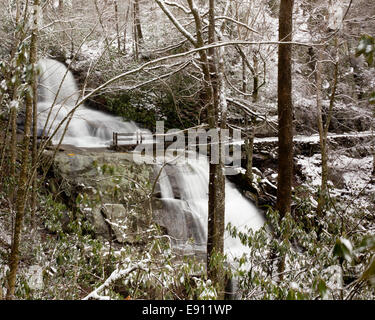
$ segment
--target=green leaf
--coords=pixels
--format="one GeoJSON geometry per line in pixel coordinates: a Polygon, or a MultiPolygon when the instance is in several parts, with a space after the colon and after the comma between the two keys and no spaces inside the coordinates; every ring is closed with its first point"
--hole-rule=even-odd
{"type": "Polygon", "coordinates": [[[356,51],[356,55],[359,56],[362,54],[367,53],[369,53],[369,47],[373,46],[374,42],[374,38],[368,35],[362,35],[360,39],[359,44],[356,51]]]}
{"type": "Polygon", "coordinates": [[[375,104],[375,92],[372,92],[369,99],[369,103],[371,104],[375,104]]]}
{"type": "Polygon", "coordinates": [[[368,267],[364,272],[361,277],[361,280],[368,280],[372,283],[371,284],[375,286],[375,256],[373,256],[371,261],[368,267]]]}
{"type": "Polygon", "coordinates": [[[314,281],[314,286],[317,291],[323,300],[324,299],[327,297],[328,288],[325,281],[323,279],[319,278],[319,279],[314,281]]]}
{"type": "Polygon", "coordinates": [[[363,55],[364,55],[365,59],[369,66],[372,66],[374,63],[375,42],[375,39],[371,36],[367,35],[363,35],[360,39],[359,44],[356,51],[356,55],[357,57],[363,55]]]}
{"type": "Polygon", "coordinates": [[[287,296],[286,300],[297,300],[296,297],[295,291],[292,289],[290,289],[287,296]]]}
{"type": "Polygon", "coordinates": [[[349,240],[348,240],[344,238],[338,238],[336,241],[336,243],[333,249],[333,256],[335,256],[341,258],[350,262],[352,261],[352,254],[353,256],[352,250],[352,246],[349,240]]]}
{"type": "Polygon", "coordinates": [[[375,251],[375,236],[368,236],[363,238],[358,247],[358,250],[361,252],[366,250],[370,250],[375,251]]]}

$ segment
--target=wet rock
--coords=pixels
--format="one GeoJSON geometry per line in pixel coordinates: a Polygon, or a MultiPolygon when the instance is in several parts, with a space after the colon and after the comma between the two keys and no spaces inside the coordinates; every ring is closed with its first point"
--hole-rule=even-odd
{"type": "Polygon", "coordinates": [[[96,207],[92,209],[92,211],[87,216],[94,229],[95,234],[100,237],[102,237],[108,240],[111,240],[111,230],[103,215],[101,207],[96,207]]]}
{"type": "MultiPolygon", "coordinates": [[[[75,212],[79,210],[90,223],[96,236],[115,240],[121,243],[132,239],[126,236],[126,232],[134,233],[133,225],[145,225],[148,218],[147,213],[149,209],[147,198],[151,192],[150,175],[153,169],[151,165],[135,163],[131,154],[125,153],[103,152],[91,152],[87,150],[72,147],[64,146],[64,151],[56,154],[46,184],[53,192],[59,194],[60,198],[75,212]]],[[[48,159],[54,154],[50,151],[46,151],[44,155],[48,159]]]]}

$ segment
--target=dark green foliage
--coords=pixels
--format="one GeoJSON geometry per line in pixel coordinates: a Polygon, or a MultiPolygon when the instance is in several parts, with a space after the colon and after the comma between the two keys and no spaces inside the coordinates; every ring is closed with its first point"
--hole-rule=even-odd
{"type": "Polygon", "coordinates": [[[138,94],[136,94],[129,92],[124,92],[122,94],[107,98],[107,104],[109,111],[117,115],[121,116],[124,120],[129,121],[134,121],[142,126],[147,129],[152,129],[155,123],[156,119],[156,113],[154,108],[147,108],[145,104],[150,104],[150,101],[146,101],[147,97],[146,95],[142,97],[138,94]]]}
{"type": "MultiPolygon", "coordinates": [[[[375,49],[375,40],[372,36],[368,35],[363,35],[360,39],[359,44],[356,51],[356,56],[360,56],[362,55],[364,56],[369,67],[373,67],[375,63],[374,59],[375,49]]],[[[369,99],[369,103],[371,104],[375,104],[375,92],[371,92],[369,99]]]]}
{"type": "Polygon", "coordinates": [[[359,209],[347,217],[342,209],[346,204],[336,203],[334,209],[329,202],[326,215],[318,220],[315,215],[314,205],[308,197],[299,198],[295,196],[294,201],[296,210],[292,216],[288,214],[281,218],[277,211],[271,209],[267,210],[267,221],[265,226],[256,232],[250,229],[246,232],[240,232],[228,223],[227,230],[233,237],[237,237],[241,240],[242,244],[251,248],[250,253],[237,259],[239,268],[233,273],[240,279],[239,286],[243,299],[289,299],[293,300],[306,299],[367,299],[372,297],[373,289],[372,285],[375,280],[374,238],[369,231],[366,235],[356,232],[342,233],[342,223],[350,230],[356,230],[358,221],[362,216],[359,209]],[[280,256],[286,257],[286,266],[282,279],[277,268],[277,263],[280,256]]]}
{"type": "Polygon", "coordinates": [[[363,35],[360,39],[359,44],[357,48],[356,54],[357,56],[364,55],[366,61],[370,67],[374,65],[374,59],[375,45],[375,41],[373,37],[369,35],[363,35]]]}
{"type": "Polygon", "coordinates": [[[111,96],[106,98],[109,111],[124,118],[127,121],[134,121],[143,127],[150,130],[154,130],[156,121],[165,120],[165,129],[180,128],[187,128],[197,125],[200,121],[201,115],[199,103],[197,96],[200,92],[196,82],[192,77],[188,76],[183,73],[173,75],[166,83],[153,85],[149,88],[144,87],[142,90],[121,92],[120,94],[111,96]]]}

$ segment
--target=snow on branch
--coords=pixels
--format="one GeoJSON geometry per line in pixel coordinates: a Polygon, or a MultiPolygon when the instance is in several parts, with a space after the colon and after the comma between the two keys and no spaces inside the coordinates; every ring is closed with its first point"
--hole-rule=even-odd
{"type": "Polygon", "coordinates": [[[237,24],[257,34],[261,34],[258,31],[252,28],[246,24],[236,20],[230,17],[226,16],[219,16],[214,18],[216,19],[214,20],[227,20],[237,24]]]}
{"type": "Polygon", "coordinates": [[[100,295],[99,293],[110,286],[111,284],[137,270],[141,270],[145,271],[145,269],[144,265],[150,261],[148,260],[144,260],[134,265],[122,270],[118,269],[112,272],[112,273],[103,284],[86,296],[83,300],[95,299],[102,300],[110,300],[110,297],[100,295]]]}
{"type": "Polygon", "coordinates": [[[273,125],[272,121],[268,120],[266,116],[261,115],[253,111],[247,106],[243,103],[238,101],[238,100],[228,97],[227,98],[226,100],[231,103],[242,109],[247,113],[250,115],[260,119],[264,121],[275,131],[277,131],[277,130],[273,125]]]}
{"type": "Polygon", "coordinates": [[[192,35],[185,29],[171,12],[166,6],[165,4],[167,4],[162,0],[155,0],[156,2],[162,10],[167,16],[170,20],[181,33],[195,46],[196,46],[196,41],[192,35]]]}
{"type": "Polygon", "coordinates": [[[190,14],[191,12],[191,11],[182,5],[175,2],[168,1],[164,1],[165,4],[167,5],[176,7],[181,10],[186,14],[190,14]]]}

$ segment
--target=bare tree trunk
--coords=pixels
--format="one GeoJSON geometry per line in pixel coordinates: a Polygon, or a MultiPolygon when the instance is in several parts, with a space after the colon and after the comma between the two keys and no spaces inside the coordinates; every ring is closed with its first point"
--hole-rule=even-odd
{"type": "Polygon", "coordinates": [[[246,58],[242,57],[242,89],[243,93],[246,93],[247,91],[247,81],[246,64],[245,59],[246,58]]]}
{"type": "Polygon", "coordinates": [[[11,125],[11,120],[9,117],[9,119],[7,122],[7,126],[4,133],[1,151],[0,162],[0,191],[2,191],[2,189],[3,183],[2,185],[4,174],[4,166],[6,159],[6,155],[8,139],[9,132],[11,125]]]}
{"type": "Polygon", "coordinates": [[[139,0],[134,0],[134,18],[135,26],[137,34],[137,38],[139,42],[142,42],[143,40],[143,36],[141,24],[140,19],[140,15],[139,0]]]}
{"type": "Polygon", "coordinates": [[[255,53],[254,52],[253,59],[254,66],[253,83],[253,90],[252,94],[253,102],[257,102],[258,98],[259,88],[259,84],[258,65],[258,60],[255,53]]]}
{"type": "MultiPolygon", "coordinates": [[[[17,152],[17,109],[14,107],[12,107],[10,113],[11,134],[10,147],[10,166],[9,175],[14,177],[15,173],[16,166],[17,152]]],[[[15,90],[17,89],[16,87],[15,90]]]]}
{"type": "MultiPolygon", "coordinates": [[[[328,189],[327,185],[328,179],[328,147],[327,140],[329,128],[332,116],[336,93],[337,88],[338,76],[338,61],[335,61],[334,68],[334,76],[331,95],[330,98],[330,103],[326,120],[326,124],[323,123],[322,108],[322,102],[321,104],[322,96],[321,89],[322,85],[321,72],[321,61],[323,60],[321,50],[318,55],[318,59],[316,69],[317,102],[318,116],[318,125],[320,141],[321,155],[322,164],[321,167],[321,184],[319,196],[318,200],[317,213],[320,217],[323,213],[326,201],[328,189]]],[[[337,38],[335,42],[337,49],[337,38]]]]}
{"type": "MultiPolygon", "coordinates": [[[[37,114],[38,113],[37,106],[37,79],[36,74],[33,73],[32,77],[33,77],[31,86],[33,96],[32,99],[32,112],[33,120],[32,118],[33,123],[32,130],[33,137],[32,142],[32,167],[35,173],[31,173],[33,177],[32,180],[31,206],[31,216],[32,226],[34,227],[36,209],[37,199],[37,172],[36,174],[37,166],[37,159],[38,155],[37,138],[38,126],[37,119],[38,121],[37,114]]],[[[35,51],[33,59],[36,60],[32,63],[36,64],[37,60],[37,53],[38,39],[36,35],[35,38],[32,50],[36,50],[35,51]]]]}
{"type": "MultiPolygon", "coordinates": [[[[246,170],[245,174],[248,180],[252,183],[253,181],[253,171],[252,173],[253,165],[253,149],[254,145],[255,129],[255,123],[254,119],[251,123],[250,134],[249,133],[247,138],[246,136],[245,145],[245,149],[247,162],[246,163],[246,170]]],[[[248,128],[247,124],[245,128],[248,128]]]]}
{"type": "Polygon", "coordinates": [[[317,110],[317,118],[319,135],[320,139],[321,157],[322,162],[321,169],[321,185],[319,194],[317,210],[318,216],[321,216],[322,214],[325,203],[325,197],[327,185],[327,177],[328,173],[327,160],[327,138],[324,134],[324,128],[322,112],[322,65],[322,53],[323,52],[319,51],[318,58],[316,64],[316,88],[317,110]]]}
{"type": "Polygon", "coordinates": [[[134,58],[137,62],[139,55],[139,46],[138,35],[136,27],[136,18],[135,5],[133,5],[133,40],[133,44],[134,58]]]}
{"type": "MultiPolygon", "coordinates": [[[[208,215],[207,263],[208,275],[217,288],[219,298],[223,299],[225,292],[225,277],[222,264],[220,259],[224,253],[225,206],[225,177],[223,173],[223,160],[220,153],[219,163],[210,163],[209,172],[209,192],[208,215]]],[[[226,109],[223,115],[221,107],[225,102],[220,100],[223,82],[219,75],[218,65],[217,61],[216,50],[212,48],[208,51],[209,57],[209,65],[211,80],[210,84],[213,89],[212,105],[211,106],[214,116],[214,121],[211,121],[210,128],[215,128],[211,126],[217,124],[219,119],[219,113],[221,117],[220,126],[223,130],[226,125],[226,109]]],[[[209,43],[215,43],[215,0],[209,0],[209,43]]],[[[221,143],[218,144],[221,152],[221,143]]],[[[220,56],[219,59],[224,58],[220,56]]]]}
{"type": "MultiPolygon", "coordinates": [[[[63,0],[59,0],[58,3],[58,8],[57,8],[60,19],[62,19],[64,12],[64,4],[63,0]]],[[[66,31],[64,26],[64,22],[61,22],[62,34],[62,42],[64,47],[68,37],[67,35],[67,31],[66,31]]]]}
{"type": "MultiPolygon", "coordinates": [[[[276,207],[282,217],[291,210],[292,181],[293,173],[293,117],[292,94],[291,59],[291,44],[280,44],[278,55],[278,121],[279,125],[278,134],[278,177],[277,200],[276,207]]],[[[285,41],[287,42],[292,40],[292,22],[293,6],[294,0],[281,0],[279,18],[279,41],[285,41]]]]}
{"type": "Polygon", "coordinates": [[[104,34],[105,38],[106,47],[110,55],[110,44],[108,40],[108,38],[105,27],[102,17],[103,13],[101,11],[99,7],[98,2],[97,0],[94,0],[94,3],[95,7],[102,30],[104,34]]]}
{"type": "MultiPolygon", "coordinates": [[[[292,49],[290,44],[280,44],[278,54],[278,146],[278,174],[277,197],[276,209],[278,210],[281,218],[291,211],[292,181],[293,173],[293,116],[292,93],[291,59],[292,49]]],[[[292,20],[294,0],[281,0],[279,15],[279,41],[286,41],[287,42],[292,40],[292,30],[293,20],[292,20]]],[[[283,272],[285,268],[285,256],[281,253],[280,259],[278,264],[279,280],[283,280],[283,272]]],[[[284,237],[288,237],[286,234],[284,237]]]]}
{"type": "MultiPolygon", "coordinates": [[[[21,233],[26,202],[27,191],[28,169],[29,154],[30,134],[32,118],[33,100],[32,95],[28,92],[26,96],[26,115],[23,142],[23,148],[21,166],[18,185],[16,205],[16,216],[9,263],[7,299],[13,299],[15,291],[16,278],[19,260],[19,252],[21,233]]],[[[35,66],[37,58],[37,43],[38,21],[38,11],[40,7],[40,3],[39,0],[34,0],[32,30],[30,46],[30,55],[29,62],[31,66],[31,77],[28,84],[33,87],[36,80],[35,66]]]]}
{"type": "Polygon", "coordinates": [[[140,20],[139,4],[139,0],[134,0],[133,11],[133,32],[134,46],[135,60],[138,60],[139,54],[139,46],[141,42],[142,44],[143,38],[142,30],[140,20]]]}
{"type": "Polygon", "coordinates": [[[125,17],[125,23],[124,27],[123,40],[124,44],[123,45],[123,49],[124,53],[126,52],[126,48],[127,34],[128,21],[130,9],[130,7],[132,6],[128,5],[125,17]]]}
{"type": "Polygon", "coordinates": [[[121,45],[119,29],[118,9],[118,5],[117,0],[114,0],[114,4],[115,18],[116,36],[117,40],[118,54],[122,53],[121,52],[121,45]]]}
{"type": "MultiPolygon", "coordinates": [[[[11,132],[10,151],[10,167],[9,176],[15,176],[17,152],[17,108],[12,106],[10,113],[11,132]]],[[[14,58],[16,54],[17,48],[19,44],[21,31],[16,31],[15,38],[15,44],[12,49],[12,54],[10,55],[14,58]]],[[[18,24],[20,23],[21,7],[20,0],[17,0],[16,5],[16,24],[17,28],[19,28],[18,24]]],[[[17,93],[18,89],[19,82],[18,80],[14,83],[13,94],[13,101],[18,101],[17,93]]]]}

